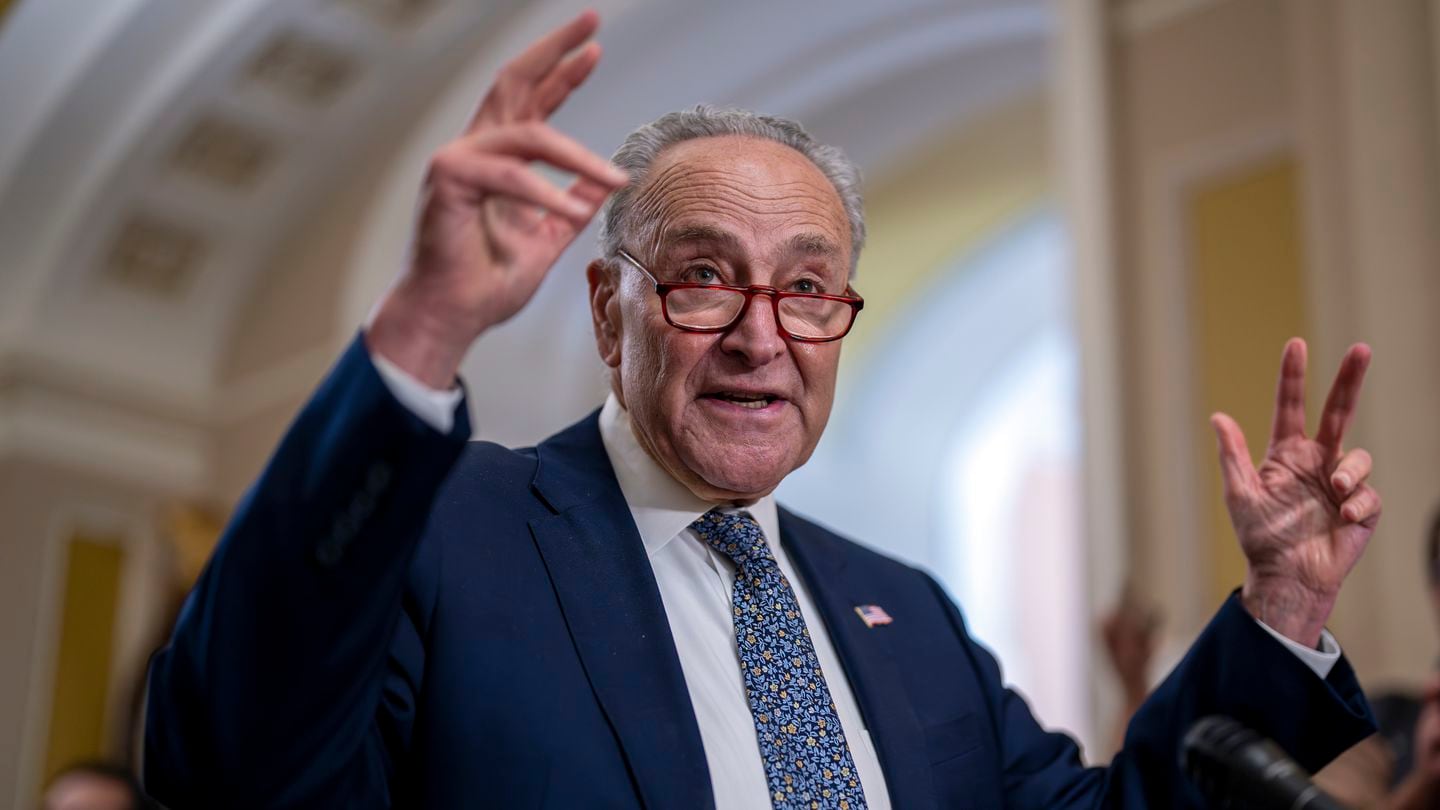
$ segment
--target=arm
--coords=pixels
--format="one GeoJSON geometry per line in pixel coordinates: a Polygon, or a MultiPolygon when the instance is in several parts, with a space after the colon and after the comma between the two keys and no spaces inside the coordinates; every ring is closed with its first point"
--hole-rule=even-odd
{"type": "Polygon", "coordinates": [[[418,667],[422,657],[410,654],[392,662],[390,648],[414,633],[414,623],[401,607],[408,573],[432,498],[470,433],[463,411],[449,435],[436,432],[391,397],[357,340],[301,414],[228,527],[181,614],[169,645],[152,659],[146,729],[146,784],[154,796],[174,806],[301,806],[322,796],[334,802],[354,791],[356,807],[379,804],[360,797],[384,796],[389,759],[380,732],[403,718],[379,718],[380,692],[388,668],[418,667]]]}
{"type": "Polygon", "coordinates": [[[1017,809],[1076,810],[1083,808],[1167,808],[1199,810],[1208,806],[1179,767],[1179,743],[1192,723],[1209,714],[1228,714],[1279,743],[1303,766],[1314,769],[1375,730],[1367,703],[1348,663],[1341,659],[1324,680],[1263,629],[1232,595],[1201,634],[1182,661],[1142,705],[1128,725],[1124,747],[1108,768],[1085,768],[1078,745],[1067,735],[1044,731],[1021,696],[1004,686],[999,666],[992,655],[969,637],[959,612],[936,583],[931,585],[965,643],[991,712],[1006,805],[1017,809]]]}
{"type": "Polygon", "coordinates": [[[1083,770],[1073,740],[1041,731],[1021,698],[1001,686],[994,660],[976,646],[974,658],[992,693],[1007,799],[1018,807],[1203,807],[1201,798],[1179,770],[1177,747],[1192,723],[1207,714],[1226,714],[1277,742],[1305,769],[1313,771],[1375,730],[1368,705],[1347,662],[1339,660],[1322,676],[1283,642],[1286,638],[1308,651],[1316,648],[1343,580],[1361,555],[1380,516],[1380,498],[1367,482],[1372,461],[1364,450],[1343,451],[1342,444],[1370,357],[1368,346],[1356,345],[1346,353],[1313,439],[1305,435],[1305,343],[1292,339],[1284,349],[1270,444],[1258,470],[1253,464],[1238,424],[1222,413],[1211,417],[1220,444],[1220,463],[1228,511],[1249,565],[1243,589],[1226,603],[1177,668],[1136,713],[1128,726],[1124,747],[1107,770],[1083,770]]]}
{"type": "Polygon", "coordinates": [[[464,353],[481,334],[519,312],[555,261],[625,178],[615,167],[546,125],[547,118],[590,73],[599,57],[595,14],[587,12],[538,41],[503,69],[464,134],[437,150],[427,175],[410,263],[376,308],[374,318],[297,419],[259,480],[240,506],[177,622],[170,644],[151,661],[145,764],[147,786],[158,799],[178,807],[387,807],[405,748],[424,664],[422,591],[405,576],[425,567],[415,560],[431,503],[470,433],[461,407],[453,429],[441,434],[395,398],[374,365],[384,361],[434,390],[451,388],[464,353]],[[570,189],[558,189],[529,166],[538,160],[578,176],[570,189]]]}

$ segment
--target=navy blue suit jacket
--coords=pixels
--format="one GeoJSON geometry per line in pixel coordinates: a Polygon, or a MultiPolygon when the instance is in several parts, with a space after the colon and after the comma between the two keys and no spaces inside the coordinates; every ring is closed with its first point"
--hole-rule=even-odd
{"type": "MultiPolygon", "coordinates": [[[[232,521],[150,672],[145,765],[147,789],[170,807],[701,808],[714,806],[702,743],[654,575],[601,443],[595,414],[530,450],[470,442],[464,417],[449,436],[433,431],[392,398],[358,340],[305,408],[232,521]]],[[[826,622],[875,744],[896,808],[1202,807],[1177,768],[1177,742],[1191,721],[1207,713],[1226,713],[1264,732],[1312,770],[1373,730],[1367,704],[1346,661],[1323,681],[1262,630],[1232,597],[1130,726],[1125,749],[1109,769],[1086,769],[1071,739],[1042,731],[1021,698],[1004,687],[994,658],[970,638],[960,613],[932,578],[781,510],[781,538],[826,622]],[[871,629],[852,610],[856,604],[882,604],[895,621],[871,629]]]]}

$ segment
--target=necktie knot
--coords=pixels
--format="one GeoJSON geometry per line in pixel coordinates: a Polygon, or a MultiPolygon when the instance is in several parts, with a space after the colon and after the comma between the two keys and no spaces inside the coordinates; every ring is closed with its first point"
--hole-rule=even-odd
{"type": "Polygon", "coordinates": [[[774,559],[761,528],[748,512],[735,512],[729,513],[714,509],[694,521],[690,526],[704,542],[729,558],[740,568],[745,569],[749,565],[774,559]]]}

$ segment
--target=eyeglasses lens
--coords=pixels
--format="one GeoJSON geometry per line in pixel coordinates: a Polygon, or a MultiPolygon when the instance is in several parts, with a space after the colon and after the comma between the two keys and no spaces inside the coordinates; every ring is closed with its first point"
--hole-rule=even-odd
{"type": "MultiPolygon", "coordinates": [[[[668,314],[674,324],[683,328],[702,329],[716,329],[728,326],[738,317],[745,301],[745,294],[732,290],[697,288],[684,288],[670,291],[666,300],[668,314]]],[[[787,297],[779,300],[780,325],[787,332],[801,338],[822,339],[834,337],[843,333],[849,324],[851,307],[843,302],[817,298],[787,297]]]]}

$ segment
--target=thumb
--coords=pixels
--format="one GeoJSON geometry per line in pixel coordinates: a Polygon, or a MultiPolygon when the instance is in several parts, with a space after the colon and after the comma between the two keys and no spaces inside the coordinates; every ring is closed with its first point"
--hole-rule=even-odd
{"type": "Polygon", "coordinates": [[[1210,423],[1217,437],[1220,466],[1226,494],[1230,494],[1247,485],[1255,473],[1251,457],[1243,432],[1233,418],[1222,412],[1216,412],[1210,416],[1210,423]]]}

